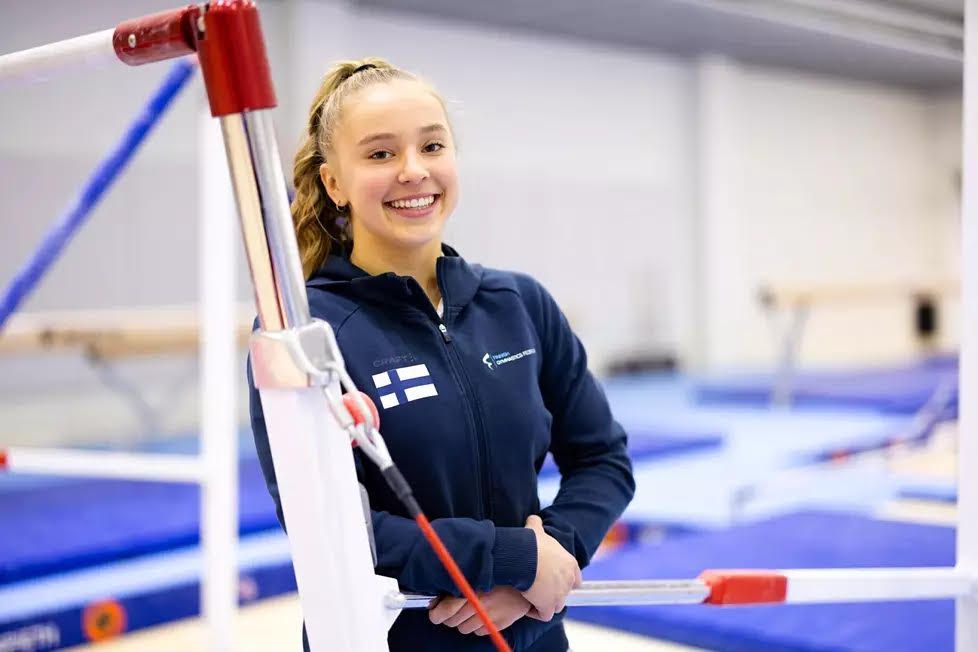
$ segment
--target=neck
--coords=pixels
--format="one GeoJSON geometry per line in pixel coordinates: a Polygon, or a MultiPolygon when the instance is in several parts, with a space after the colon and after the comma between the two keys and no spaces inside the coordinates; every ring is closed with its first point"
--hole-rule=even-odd
{"type": "Polygon", "coordinates": [[[405,249],[401,247],[390,247],[362,235],[354,237],[354,246],[350,258],[351,262],[371,275],[375,275],[392,272],[400,276],[409,276],[415,279],[424,290],[433,306],[437,306],[441,298],[436,275],[436,262],[441,253],[441,243],[436,241],[416,249],[405,249]]]}

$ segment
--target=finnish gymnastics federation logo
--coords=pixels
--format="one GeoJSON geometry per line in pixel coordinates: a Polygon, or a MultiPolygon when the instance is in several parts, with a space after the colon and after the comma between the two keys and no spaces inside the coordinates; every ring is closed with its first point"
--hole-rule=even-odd
{"type": "Polygon", "coordinates": [[[537,353],[535,348],[531,348],[516,353],[512,353],[508,351],[494,354],[487,353],[482,357],[482,362],[492,371],[505,364],[519,360],[537,353]]]}
{"type": "Polygon", "coordinates": [[[372,376],[375,387],[379,390],[379,396],[382,406],[385,410],[409,402],[439,395],[425,364],[407,366],[376,374],[372,376]]]}

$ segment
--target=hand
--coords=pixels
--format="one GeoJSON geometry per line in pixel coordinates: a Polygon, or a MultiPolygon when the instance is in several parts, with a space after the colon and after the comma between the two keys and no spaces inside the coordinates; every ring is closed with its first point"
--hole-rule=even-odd
{"type": "Polygon", "coordinates": [[[533,606],[527,616],[549,623],[555,613],[560,611],[564,608],[568,594],[572,589],[580,586],[582,581],[581,571],[575,558],[562,547],[555,539],[545,532],[541,519],[536,515],[531,515],[526,522],[526,527],[534,531],[537,542],[537,570],[535,580],[532,586],[522,594],[533,606]]]}
{"type": "MultiPolygon", "coordinates": [[[[444,597],[435,602],[429,610],[429,618],[433,624],[443,624],[449,627],[456,627],[461,634],[475,633],[476,635],[483,636],[488,634],[488,630],[477,614],[473,605],[466,598],[444,597]]],[[[531,605],[518,590],[507,586],[499,586],[486,593],[478,594],[481,602],[487,613],[500,631],[504,630],[521,618],[531,609],[531,605]]]]}

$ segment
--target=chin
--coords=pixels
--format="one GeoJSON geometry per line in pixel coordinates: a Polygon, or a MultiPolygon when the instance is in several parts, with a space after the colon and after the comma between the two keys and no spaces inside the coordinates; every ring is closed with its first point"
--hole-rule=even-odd
{"type": "Polygon", "coordinates": [[[440,233],[432,237],[419,238],[417,237],[403,237],[394,239],[396,246],[401,249],[411,250],[422,249],[436,244],[441,245],[441,235],[440,233]]]}

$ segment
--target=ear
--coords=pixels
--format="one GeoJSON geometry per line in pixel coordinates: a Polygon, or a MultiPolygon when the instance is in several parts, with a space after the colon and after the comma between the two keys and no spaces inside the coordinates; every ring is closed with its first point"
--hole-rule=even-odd
{"type": "Polygon", "coordinates": [[[320,177],[328,195],[336,205],[341,206],[349,203],[345,195],[340,189],[338,179],[335,173],[337,171],[328,163],[323,163],[319,169],[320,177]]]}

